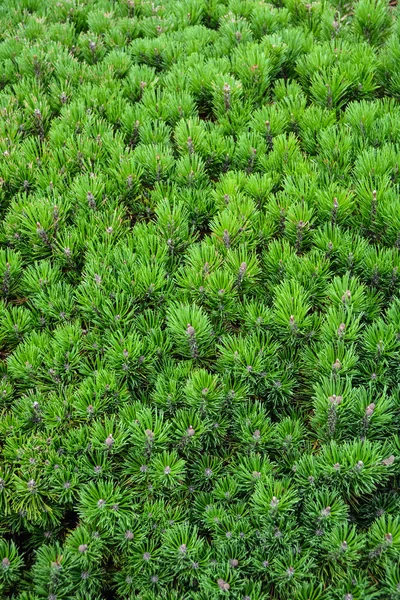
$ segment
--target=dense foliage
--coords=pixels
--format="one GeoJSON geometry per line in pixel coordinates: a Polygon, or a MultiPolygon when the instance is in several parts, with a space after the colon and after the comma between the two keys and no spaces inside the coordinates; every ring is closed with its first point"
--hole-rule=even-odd
{"type": "Polygon", "coordinates": [[[123,599],[207,600],[222,597],[240,600],[358,600],[400,599],[400,272],[400,11],[384,0],[305,2],[301,0],[4,0],[0,5],[0,344],[0,583],[1,597],[22,600],[80,600],[123,599]]]}

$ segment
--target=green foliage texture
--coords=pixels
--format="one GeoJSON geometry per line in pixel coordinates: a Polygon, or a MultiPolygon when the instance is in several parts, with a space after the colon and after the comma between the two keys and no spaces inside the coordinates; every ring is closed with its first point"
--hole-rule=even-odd
{"type": "Polygon", "coordinates": [[[16,600],[349,600],[400,600],[400,7],[385,0],[41,0],[1,0],[0,15],[0,597],[16,600]]]}

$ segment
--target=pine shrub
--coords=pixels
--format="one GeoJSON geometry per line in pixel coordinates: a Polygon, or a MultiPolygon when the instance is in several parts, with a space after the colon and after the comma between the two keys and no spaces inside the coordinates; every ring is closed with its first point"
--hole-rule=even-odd
{"type": "Polygon", "coordinates": [[[3,0],[0,4],[0,580],[0,597],[15,600],[214,600],[394,600],[400,598],[400,105],[400,8],[387,0],[154,0],[3,0]]]}

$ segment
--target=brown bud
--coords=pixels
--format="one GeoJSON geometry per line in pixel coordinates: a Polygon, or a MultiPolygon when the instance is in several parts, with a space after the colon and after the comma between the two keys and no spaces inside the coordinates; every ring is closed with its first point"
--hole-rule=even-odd
{"type": "Polygon", "coordinates": [[[375,409],[375,405],[376,404],[372,403],[368,405],[365,412],[366,417],[371,417],[375,409]]]}
{"type": "Polygon", "coordinates": [[[109,434],[105,441],[105,445],[110,448],[112,447],[115,441],[113,438],[112,434],[109,434]]]}
{"type": "Polygon", "coordinates": [[[338,395],[339,396],[333,395],[328,398],[329,402],[333,405],[338,405],[342,402],[343,398],[342,396],[338,395]]]}
{"type": "Polygon", "coordinates": [[[220,577],[217,581],[218,587],[222,590],[227,591],[230,589],[230,585],[221,578],[220,577]]]}
{"type": "Polygon", "coordinates": [[[194,327],[192,325],[188,324],[187,329],[187,333],[189,337],[194,337],[196,332],[195,331],[194,327]]]}

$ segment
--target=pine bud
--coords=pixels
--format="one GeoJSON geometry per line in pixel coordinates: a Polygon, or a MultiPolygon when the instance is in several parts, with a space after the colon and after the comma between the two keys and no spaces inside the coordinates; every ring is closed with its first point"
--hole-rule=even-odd
{"type": "Polygon", "coordinates": [[[47,233],[43,227],[41,226],[40,222],[38,222],[36,223],[37,229],[37,233],[45,245],[51,248],[52,246],[47,234],[47,233]]]}
{"type": "Polygon", "coordinates": [[[303,231],[306,225],[306,223],[301,220],[297,223],[297,233],[295,247],[297,252],[299,252],[302,246],[303,237],[304,235],[304,231],[303,231]]]}
{"type": "Polygon", "coordinates": [[[226,582],[221,578],[220,577],[217,581],[218,587],[222,590],[227,591],[231,588],[230,587],[229,583],[226,582]]]}
{"type": "Polygon", "coordinates": [[[374,412],[375,409],[375,405],[376,404],[372,403],[368,405],[365,412],[365,416],[367,417],[371,417],[374,412]]]}
{"type": "Polygon", "coordinates": [[[342,297],[342,301],[345,305],[349,300],[350,302],[351,296],[351,292],[350,290],[346,290],[342,297]]]}
{"type": "Polygon", "coordinates": [[[188,323],[187,329],[187,333],[189,336],[190,337],[194,337],[196,332],[195,331],[194,327],[189,324],[188,323]]]}
{"type": "Polygon", "coordinates": [[[94,196],[92,193],[93,192],[88,192],[87,195],[87,199],[89,208],[94,209],[92,210],[96,209],[96,204],[94,196]]]}
{"type": "Polygon", "coordinates": [[[238,284],[239,286],[242,284],[244,277],[245,274],[247,270],[247,264],[246,262],[242,262],[239,269],[238,278],[238,284]]]}
{"type": "Polygon", "coordinates": [[[337,333],[340,338],[344,333],[346,328],[346,325],[343,323],[341,323],[338,328],[337,333]]]}
{"type": "Polygon", "coordinates": [[[386,466],[389,466],[393,464],[395,460],[395,458],[393,454],[386,459],[382,460],[382,464],[386,466]]]}
{"type": "Polygon", "coordinates": [[[191,324],[187,324],[187,329],[186,331],[189,338],[189,347],[193,358],[197,358],[199,356],[198,351],[198,349],[196,337],[196,332],[194,328],[191,324]]]}
{"type": "Polygon", "coordinates": [[[78,550],[80,553],[84,553],[86,552],[88,548],[87,544],[81,544],[80,546],[79,544],[78,550]]]}
{"type": "Polygon", "coordinates": [[[7,570],[9,567],[11,563],[9,559],[6,557],[5,556],[2,560],[2,568],[5,570],[7,570]]]}
{"type": "Polygon", "coordinates": [[[331,404],[335,406],[340,405],[343,399],[344,398],[340,395],[336,396],[337,395],[333,395],[328,398],[328,399],[331,404]]]}
{"type": "Polygon", "coordinates": [[[115,442],[114,438],[113,438],[112,434],[109,434],[105,441],[105,445],[109,448],[111,448],[115,442]]]}
{"type": "Polygon", "coordinates": [[[338,360],[340,359],[335,359],[337,360],[333,363],[332,368],[336,371],[340,370],[342,367],[342,365],[340,361],[338,360]]]}
{"type": "Polygon", "coordinates": [[[230,235],[227,229],[225,229],[223,233],[223,241],[226,248],[229,249],[230,247],[230,235]]]}
{"type": "Polygon", "coordinates": [[[227,111],[231,109],[231,89],[229,85],[228,84],[224,84],[223,89],[223,93],[225,110],[227,110],[227,111]]]}

